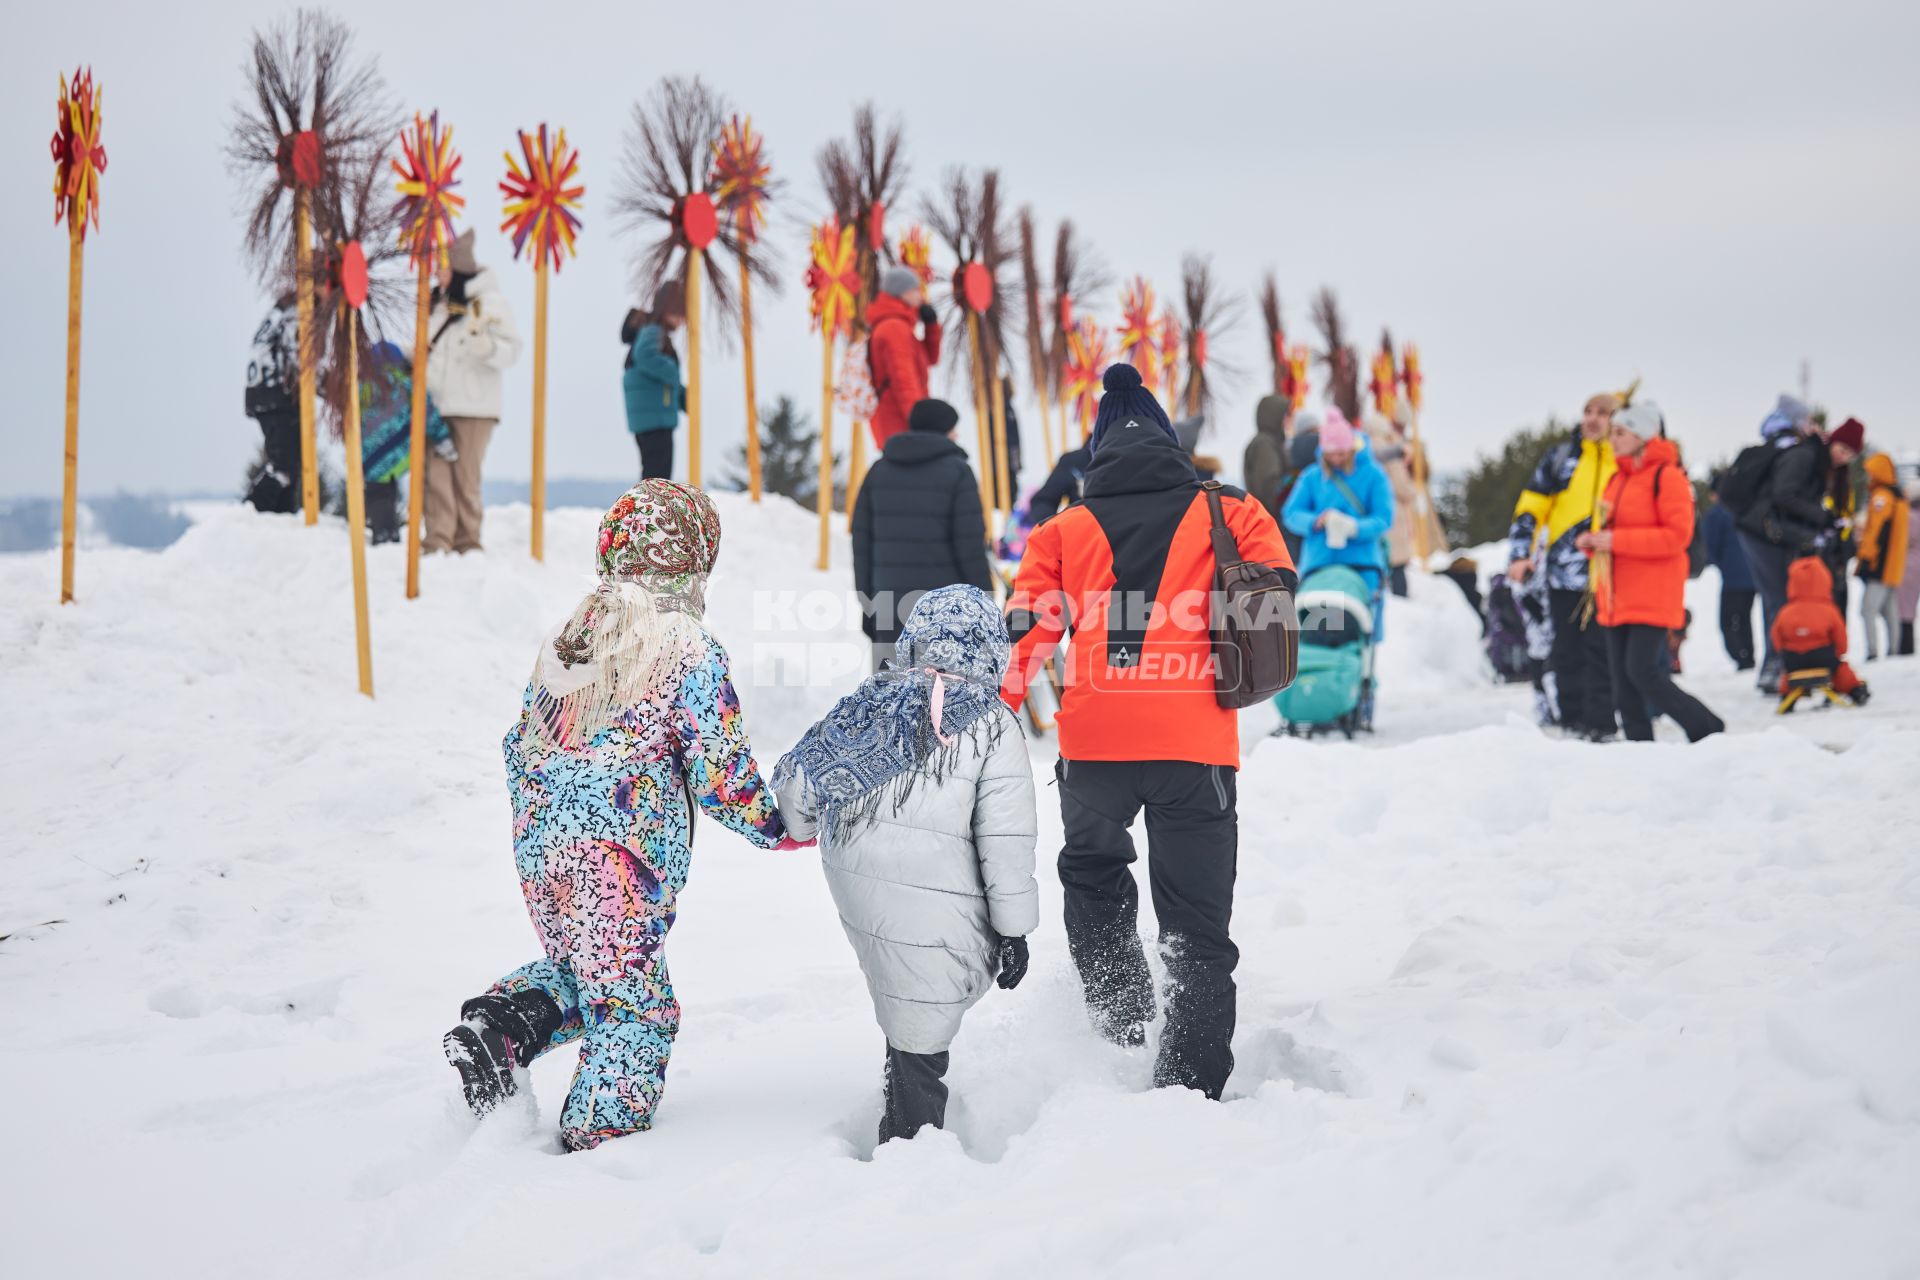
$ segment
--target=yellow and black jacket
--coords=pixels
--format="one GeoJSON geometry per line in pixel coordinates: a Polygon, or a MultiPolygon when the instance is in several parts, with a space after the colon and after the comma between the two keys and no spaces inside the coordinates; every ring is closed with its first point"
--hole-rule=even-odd
{"type": "Polygon", "coordinates": [[[1562,590],[1585,590],[1588,578],[1588,557],[1574,546],[1575,539],[1590,526],[1598,503],[1617,468],[1611,447],[1606,441],[1588,442],[1575,430],[1571,438],[1553,447],[1540,462],[1518,502],[1510,531],[1510,559],[1531,560],[1537,544],[1543,539],[1547,547],[1548,586],[1562,590]]]}

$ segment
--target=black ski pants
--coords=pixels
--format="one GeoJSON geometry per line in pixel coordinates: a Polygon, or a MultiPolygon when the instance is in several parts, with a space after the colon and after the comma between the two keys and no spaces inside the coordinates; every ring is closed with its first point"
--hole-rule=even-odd
{"type": "Polygon", "coordinates": [[[1757,593],[1750,589],[1736,589],[1723,586],[1719,597],[1720,629],[1726,651],[1741,671],[1752,669],[1756,663],[1756,651],[1752,616],[1757,593]]]}
{"type": "Polygon", "coordinates": [[[1606,735],[1616,732],[1614,701],[1605,631],[1595,618],[1582,623],[1586,593],[1576,589],[1550,588],[1549,599],[1554,631],[1548,663],[1555,676],[1562,725],[1573,732],[1606,735]]]}
{"type": "Polygon", "coordinates": [[[1229,932],[1237,863],[1237,773],[1230,767],[1179,761],[1063,761],[1056,768],[1066,835],[1058,866],[1065,897],[1065,925],[1071,954],[1082,980],[1090,1013],[1100,1033],[1121,1044],[1138,1044],[1155,1012],[1155,993],[1138,929],[1139,891],[1131,869],[1137,855],[1128,828],[1144,810],[1150,884],[1167,982],[1167,1015],[1154,1075],[1155,1085],[1189,1087],[1218,1100],[1233,1068],[1231,1041],[1235,1026],[1237,951],[1229,932]]]}
{"type": "Polygon", "coordinates": [[[674,430],[662,428],[633,433],[641,462],[641,480],[653,478],[671,479],[674,457],[674,430]]]}
{"type": "Polygon", "coordinates": [[[1650,741],[1654,738],[1649,710],[1673,718],[1692,743],[1725,729],[1724,722],[1695,698],[1681,690],[1672,680],[1667,629],[1646,624],[1627,624],[1604,629],[1610,656],[1614,695],[1626,739],[1633,741],[1650,741]]]}

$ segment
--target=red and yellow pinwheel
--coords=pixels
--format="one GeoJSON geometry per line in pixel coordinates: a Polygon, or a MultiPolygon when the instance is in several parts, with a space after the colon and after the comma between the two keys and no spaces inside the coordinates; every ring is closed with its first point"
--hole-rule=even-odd
{"type": "Polygon", "coordinates": [[[908,230],[901,240],[899,246],[899,255],[901,263],[913,271],[919,279],[924,291],[930,284],[933,277],[929,236],[925,227],[915,225],[908,230]]]}
{"type": "Polygon", "coordinates": [[[857,267],[853,225],[842,226],[831,216],[814,230],[811,243],[811,262],[803,278],[811,296],[810,312],[815,329],[836,337],[847,332],[851,323],[860,282],[857,267]]]}
{"type": "Polygon", "coordinates": [[[581,205],[585,187],[576,181],[579,175],[579,153],[568,145],[564,128],[551,137],[544,122],[535,135],[523,130],[518,133],[525,169],[509,152],[505,156],[509,172],[498,186],[505,198],[501,231],[511,235],[516,261],[530,242],[532,247],[537,272],[545,260],[556,273],[562,267],[564,257],[572,257],[581,223],[576,211],[581,205]]]}
{"type": "Polygon", "coordinates": [[[69,236],[69,287],[65,435],[61,549],[61,604],[74,599],[74,562],[77,519],[77,450],[79,371],[84,243],[88,227],[99,228],[99,175],[105,170],[108,158],[100,140],[103,116],[100,95],[89,69],[76,69],[71,81],[61,76],[56,129],[50,146],[55,166],[55,224],[66,223],[69,236]]]}
{"type": "Polygon", "coordinates": [[[1159,344],[1162,362],[1162,375],[1165,393],[1165,407],[1170,416],[1177,416],[1180,354],[1184,338],[1183,328],[1170,302],[1162,314],[1159,324],[1159,344]]]}
{"type": "MultiPolygon", "coordinates": [[[[440,126],[437,110],[424,119],[417,113],[412,126],[401,130],[402,156],[391,161],[400,198],[395,207],[403,220],[402,231],[417,278],[415,340],[411,379],[410,459],[424,459],[426,449],[426,370],[430,297],[433,275],[448,256],[454,233],[454,218],[465,206],[465,197],[454,192],[462,159],[453,147],[451,126],[440,126]]],[[[409,599],[419,596],[424,483],[409,483],[406,594],[409,599]]]]}
{"type": "Polygon", "coordinates": [[[751,244],[757,241],[765,222],[764,207],[770,183],[770,163],[765,159],[763,138],[753,131],[751,117],[744,119],[735,115],[723,126],[721,136],[712,143],[712,166],[707,187],[720,211],[729,217],[735,234],[743,243],[751,244]]]}
{"type": "Polygon", "coordinates": [[[1305,343],[1295,343],[1287,353],[1288,375],[1287,379],[1292,408],[1295,412],[1305,406],[1310,388],[1309,372],[1312,355],[1305,343]]]}
{"type": "Polygon", "coordinates": [[[1136,276],[1123,292],[1121,325],[1118,337],[1120,358],[1131,364],[1138,370],[1145,385],[1150,388],[1155,387],[1162,353],[1158,345],[1158,327],[1153,315],[1155,298],[1150,284],[1142,277],[1136,276]]]}
{"type": "Polygon", "coordinates": [[[1370,386],[1376,409],[1381,415],[1391,421],[1395,415],[1398,399],[1399,375],[1390,346],[1385,346],[1376,355],[1372,363],[1370,386]]]}
{"type": "MultiPolygon", "coordinates": [[[[531,498],[531,556],[538,561],[544,558],[545,467],[544,463],[548,289],[549,271],[559,272],[565,258],[574,255],[584,186],[579,181],[579,152],[568,145],[564,128],[551,135],[543,122],[536,135],[520,129],[518,135],[524,168],[509,151],[505,156],[509,171],[498,187],[504,197],[500,229],[511,236],[516,261],[530,245],[536,285],[533,348],[533,385],[531,498]]],[[[697,335],[689,361],[697,375],[697,335]]]]}
{"type": "Polygon", "coordinates": [[[1107,332],[1092,319],[1083,315],[1069,335],[1067,359],[1063,372],[1063,392],[1066,402],[1074,406],[1083,428],[1083,438],[1090,433],[1095,407],[1109,360],[1107,332]]]}
{"type": "Polygon", "coordinates": [[[1424,378],[1421,371],[1418,349],[1413,343],[1403,345],[1400,379],[1410,408],[1417,414],[1422,407],[1424,378]]]}

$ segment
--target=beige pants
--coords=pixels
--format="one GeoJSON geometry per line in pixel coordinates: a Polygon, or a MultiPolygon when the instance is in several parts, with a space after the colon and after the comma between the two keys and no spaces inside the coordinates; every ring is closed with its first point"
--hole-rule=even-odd
{"type": "Polygon", "coordinates": [[[451,463],[430,452],[427,457],[423,549],[428,552],[447,551],[465,552],[479,549],[483,511],[481,494],[483,457],[497,420],[481,418],[451,417],[447,419],[457,459],[451,463]]]}

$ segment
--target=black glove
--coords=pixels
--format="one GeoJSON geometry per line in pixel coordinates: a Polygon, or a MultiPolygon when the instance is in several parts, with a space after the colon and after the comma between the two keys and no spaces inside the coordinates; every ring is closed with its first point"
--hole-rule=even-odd
{"type": "Polygon", "coordinates": [[[1029,950],[1025,937],[1001,937],[998,946],[998,959],[1000,971],[997,980],[998,987],[1009,990],[1016,988],[1026,974],[1029,964],[1029,950]]]}
{"type": "Polygon", "coordinates": [[[938,324],[937,312],[931,304],[924,303],[919,308],[918,315],[922,323],[930,328],[938,324]]]}

